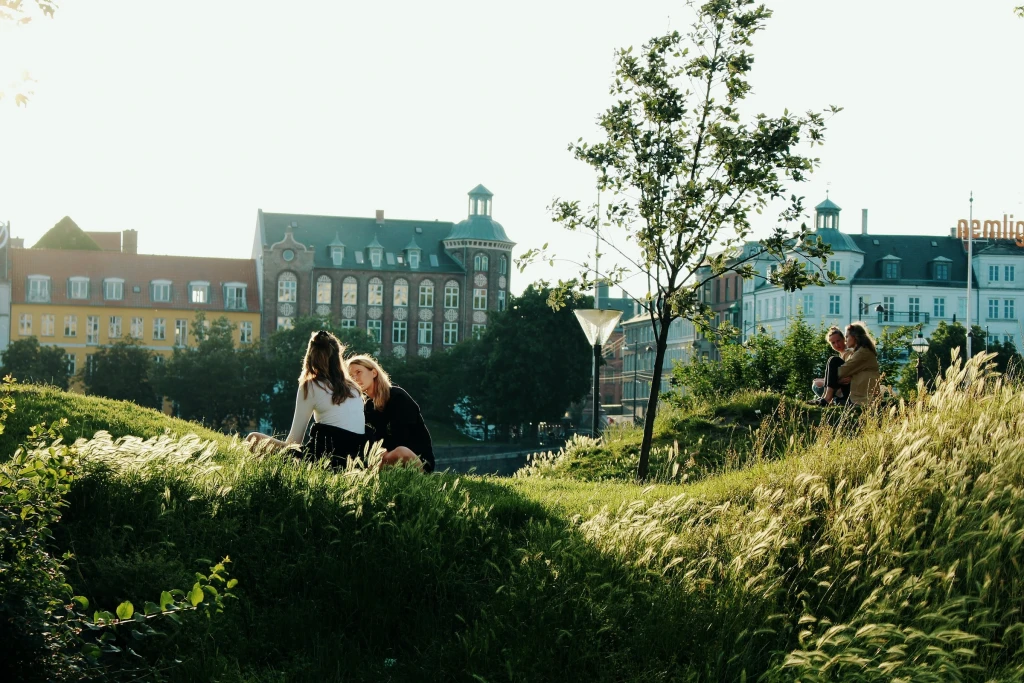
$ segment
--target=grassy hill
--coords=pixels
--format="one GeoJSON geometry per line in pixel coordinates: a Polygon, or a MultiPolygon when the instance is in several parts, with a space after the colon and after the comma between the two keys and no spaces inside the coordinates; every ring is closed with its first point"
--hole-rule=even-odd
{"type": "MultiPolygon", "coordinates": [[[[854,428],[810,425],[796,433],[761,434],[736,461],[707,464],[693,480],[643,487],[602,474],[599,482],[558,475],[568,464],[553,458],[518,478],[423,476],[408,471],[334,472],[276,457],[255,458],[217,440],[218,458],[199,457],[203,446],[195,438],[84,442],[67,513],[55,529],[57,547],[75,550],[69,581],[96,605],[154,598],[151,591],[185,582],[211,559],[230,554],[239,599],[212,621],[188,622],[144,651],[183,659],[164,673],[173,681],[528,681],[867,680],[952,681],[1024,680],[1024,574],[1017,568],[1024,538],[1024,391],[963,372],[920,403],[862,415],[854,428]]],[[[720,407],[676,420],[693,426],[697,418],[728,428],[720,407]]],[[[79,425],[97,424],[109,406],[98,401],[94,418],[78,413],[79,425]]],[[[730,419],[741,429],[749,409],[743,398],[730,419]]],[[[681,431],[680,451],[696,448],[690,431],[681,431]]],[[[76,410],[87,412],[91,399],[79,398],[76,410]]]]}

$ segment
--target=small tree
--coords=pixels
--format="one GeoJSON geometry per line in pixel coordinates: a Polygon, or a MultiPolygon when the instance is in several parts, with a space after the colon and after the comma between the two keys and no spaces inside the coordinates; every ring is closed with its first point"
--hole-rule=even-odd
{"type": "Polygon", "coordinates": [[[13,341],[2,354],[2,375],[11,375],[20,381],[30,383],[49,384],[64,390],[68,389],[70,377],[66,352],[63,348],[51,346],[41,346],[35,336],[13,341]]]}
{"type": "MultiPolygon", "coordinates": [[[[593,145],[580,141],[569,148],[597,172],[599,190],[612,196],[603,216],[582,209],[578,201],[555,201],[554,219],[570,229],[590,229],[627,261],[596,276],[618,283],[629,270],[645,275],[648,291],[636,296],[650,322],[656,346],[652,386],[660,384],[670,325],[677,318],[689,319],[701,330],[707,329],[711,312],[701,296],[703,284],[729,270],[748,278],[758,275],[790,291],[836,277],[820,269],[830,250],[819,241],[810,243],[806,226],[792,233],[787,229],[803,215],[802,199],[788,193],[788,184],[803,181],[818,161],[795,152],[800,142],[822,143],[825,127],[822,113],[758,115],[749,123],[742,123],[739,107],[752,88],[747,80],[754,61],[747,49],[772,12],[750,0],[710,0],[701,5],[687,44],[676,31],[649,41],[637,56],[631,48],[618,52],[615,82],[610,90],[617,102],[599,118],[605,141],[593,145]],[[730,258],[751,234],[750,217],[777,201],[784,204],[773,234],[740,258],[730,258]],[[636,247],[632,256],[609,240],[607,227],[621,231],[636,247]],[[764,254],[778,261],[778,268],[770,273],[756,273],[750,261],[764,254]]],[[[637,473],[639,480],[646,478],[659,392],[651,391],[637,473]]],[[[567,289],[591,286],[590,266],[583,263],[580,278],[559,284],[550,303],[558,305],[567,289]]],[[[544,255],[541,250],[529,250],[520,261],[520,267],[544,255]]]]}
{"type": "Polygon", "coordinates": [[[81,372],[83,383],[87,393],[120,400],[132,401],[142,406],[156,408],[161,404],[160,397],[151,380],[151,375],[154,365],[154,354],[134,339],[129,338],[120,340],[112,345],[103,347],[90,356],[90,361],[81,372]]]}
{"type": "Polygon", "coordinates": [[[782,354],[788,374],[786,381],[786,394],[798,398],[810,394],[812,380],[822,376],[826,360],[833,352],[825,336],[825,330],[821,327],[814,329],[808,324],[802,310],[791,320],[784,344],[782,354]]]}

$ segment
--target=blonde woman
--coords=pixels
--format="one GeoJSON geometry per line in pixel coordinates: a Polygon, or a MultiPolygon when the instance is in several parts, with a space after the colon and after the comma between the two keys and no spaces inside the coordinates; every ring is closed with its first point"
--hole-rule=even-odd
{"type": "Polygon", "coordinates": [[[391,383],[389,375],[374,358],[368,355],[356,355],[348,359],[348,373],[369,399],[365,406],[365,422],[372,431],[369,437],[370,441],[382,440],[386,452],[382,458],[383,465],[392,465],[400,462],[420,464],[425,472],[433,472],[435,464],[431,438],[418,405],[404,389],[391,383]]]}
{"type": "Polygon", "coordinates": [[[366,442],[364,413],[359,387],[348,375],[342,362],[344,347],[334,335],[323,330],[312,333],[308,343],[299,378],[292,424],[289,433],[283,441],[256,431],[246,436],[246,442],[252,448],[259,450],[301,445],[306,454],[312,457],[330,457],[333,464],[344,465],[346,460],[360,455],[366,442]],[[311,415],[315,420],[306,443],[302,443],[311,415]]]}
{"type": "Polygon", "coordinates": [[[837,373],[840,379],[850,378],[849,402],[858,405],[865,404],[877,394],[880,377],[880,372],[875,344],[863,323],[853,323],[847,326],[845,342],[848,349],[854,349],[853,353],[845,363],[839,367],[837,373]]]}

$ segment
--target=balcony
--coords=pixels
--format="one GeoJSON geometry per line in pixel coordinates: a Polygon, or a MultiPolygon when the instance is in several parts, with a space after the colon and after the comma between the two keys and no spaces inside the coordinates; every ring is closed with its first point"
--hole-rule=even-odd
{"type": "Polygon", "coordinates": [[[928,312],[911,311],[886,311],[877,313],[877,322],[880,324],[917,324],[922,323],[927,325],[930,321],[931,316],[928,312]]]}

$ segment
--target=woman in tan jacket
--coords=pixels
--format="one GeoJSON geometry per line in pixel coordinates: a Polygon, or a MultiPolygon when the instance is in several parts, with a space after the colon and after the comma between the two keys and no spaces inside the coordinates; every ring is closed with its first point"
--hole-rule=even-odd
{"type": "Polygon", "coordinates": [[[876,348],[873,340],[862,323],[854,323],[847,326],[846,331],[846,344],[848,349],[853,348],[855,353],[837,370],[840,378],[850,377],[849,402],[859,405],[865,404],[877,394],[880,375],[876,348]]]}

